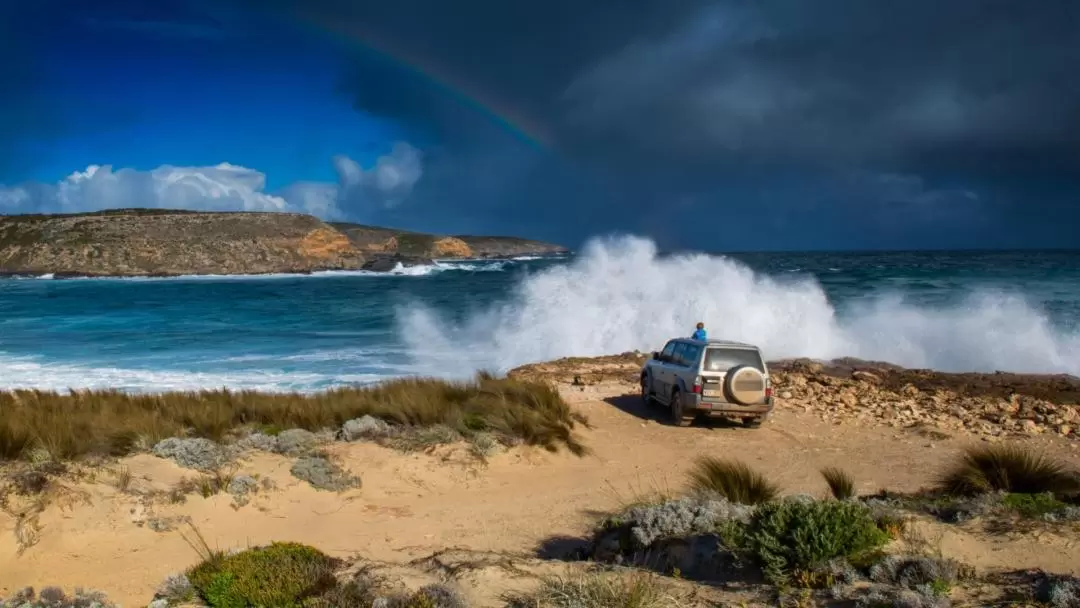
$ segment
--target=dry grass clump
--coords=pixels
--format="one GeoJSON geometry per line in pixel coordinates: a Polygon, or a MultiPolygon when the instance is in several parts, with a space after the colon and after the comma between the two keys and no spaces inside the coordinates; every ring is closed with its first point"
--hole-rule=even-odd
{"type": "Polygon", "coordinates": [[[704,492],[717,494],[734,503],[753,505],[765,503],[776,499],[779,494],[779,488],[762,475],[741,461],[705,456],[698,459],[693,469],[689,473],[692,489],[704,492]]]}
{"type": "Polygon", "coordinates": [[[681,602],[670,594],[659,582],[656,577],[643,573],[624,575],[613,573],[583,573],[565,577],[553,577],[542,580],[540,586],[532,593],[511,598],[506,605],[510,608],[673,608],[679,606],[681,602]]]}
{"type": "Polygon", "coordinates": [[[939,482],[940,490],[948,495],[971,496],[992,492],[1004,492],[1022,494],[1051,494],[1055,496],[1067,496],[1080,492],[1080,476],[1060,462],[1021,446],[1000,444],[993,444],[968,448],[960,459],[942,477],[939,482]]]}
{"type": "Polygon", "coordinates": [[[846,500],[854,498],[856,495],[855,483],[853,478],[845,471],[841,469],[832,467],[828,467],[820,471],[828,486],[833,497],[838,500],[846,500]]]}
{"type": "Polygon", "coordinates": [[[229,390],[136,395],[115,391],[78,391],[68,394],[31,390],[0,392],[0,461],[27,458],[36,450],[45,450],[52,459],[67,460],[90,454],[120,456],[172,436],[202,437],[218,441],[240,427],[273,428],[298,428],[313,431],[340,427],[344,422],[369,415],[400,427],[427,427],[441,425],[467,437],[480,432],[492,433],[553,450],[563,446],[579,456],[587,451],[573,433],[575,425],[586,421],[580,414],[573,413],[554,387],[545,384],[480,374],[472,381],[456,382],[424,378],[399,379],[367,387],[337,389],[315,394],[277,394],[229,390]]]}

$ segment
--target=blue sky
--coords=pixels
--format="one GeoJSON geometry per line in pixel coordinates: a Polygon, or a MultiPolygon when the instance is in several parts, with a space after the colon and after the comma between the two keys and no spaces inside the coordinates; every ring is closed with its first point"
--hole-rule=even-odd
{"type": "Polygon", "coordinates": [[[342,68],[339,42],[286,24],[266,22],[245,29],[201,34],[198,30],[171,32],[125,22],[76,17],[48,32],[35,45],[38,60],[44,65],[45,91],[58,113],[77,125],[39,146],[40,162],[17,178],[51,182],[94,163],[148,170],[164,164],[188,166],[214,165],[223,162],[257,168],[267,174],[267,188],[276,189],[298,180],[333,181],[337,178],[329,159],[341,153],[363,163],[371,163],[403,135],[393,123],[355,110],[347,97],[334,93],[342,68]]]}
{"type": "Polygon", "coordinates": [[[745,250],[1079,247],[1080,238],[1080,85],[1074,65],[1080,54],[1080,5],[1073,0],[1045,0],[1039,3],[919,0],[821,0],[813,6],[782,0],[684,0],[454,0],[165,0],[149,3],[132,0],[43,0],[0,5],[0,55],[21,59],[0,64],[0,213],[67,212],[124,206],[285,211],[447,233],[511,233],[576,245],[596,233],[631,232],[655,238],[661,247],[745,250]]]}

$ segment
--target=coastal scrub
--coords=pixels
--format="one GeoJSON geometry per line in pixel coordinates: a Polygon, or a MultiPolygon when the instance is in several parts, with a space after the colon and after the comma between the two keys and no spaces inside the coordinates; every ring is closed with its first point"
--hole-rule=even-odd
{"type": "Polygon", "coordinates": [[[490,433],[513,442],[540,446],[553,451],[563,447],[580,456],[587,451],[573,432],[576,425],[585,423],[585,417],[573,412],[554,387],[544,383],[495,377],[484,373],[469,381],[452,381],[424,378],[404,378],[364,387],[335,389],[314,394],[272,393],[227,390],[152,394],[130,394],[118,391],[75,391],[68,393],[28,390],[0,392],[0,460],[26,459],[44,452],[53,460],[66,460],[91,455],[123,456],[171,437],[203,438],[219,442],[242,434],[240,430],[267,428],[300,429],[313,432],[340,428],[344,423],[369,416],[403,430],[440,426],[452,430],[467,439],[479,433],[490,433]]]}

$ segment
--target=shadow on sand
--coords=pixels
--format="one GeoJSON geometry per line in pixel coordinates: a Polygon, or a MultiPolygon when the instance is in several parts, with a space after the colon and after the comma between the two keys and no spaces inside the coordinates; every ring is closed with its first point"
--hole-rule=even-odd
{"type": "MultiPolygon", "coordinates": [[[[639,394],[627,394],[625,395],[606,398],[603,401],[626,413],[641,419],[666,425],[673,426],[667,406],[657,403],[646,405],[639,394]]],[[[706,416],[700,416],[692,426],[696,428],[721,429],[744,429],[743,424],[724,418],[714,418],[706,416]]]]}

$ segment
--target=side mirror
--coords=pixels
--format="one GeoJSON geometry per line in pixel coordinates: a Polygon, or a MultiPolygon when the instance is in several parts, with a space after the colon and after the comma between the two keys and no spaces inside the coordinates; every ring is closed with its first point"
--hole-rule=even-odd
{"type": "Polygon", "coordinates": [[[655,352],[652,352],[652,359],[655,360],[660,360],[660,354],[661,353],[653,351],[655,352]]]}

